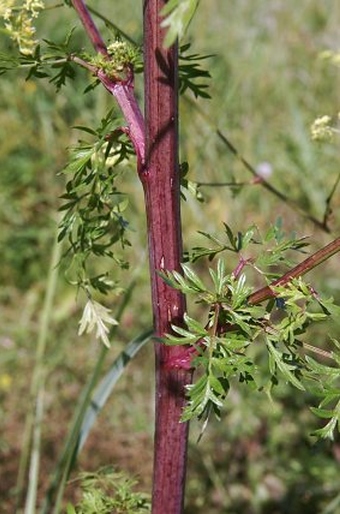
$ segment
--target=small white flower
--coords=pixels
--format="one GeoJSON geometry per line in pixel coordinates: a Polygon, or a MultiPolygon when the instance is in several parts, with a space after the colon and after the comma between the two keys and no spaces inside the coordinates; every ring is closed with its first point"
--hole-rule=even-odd
{"type": "Polygon", "coordinates": [[[14,2],[14,0],[2,0],[0,4],[0,17],[2,17],[6,20],[8,20],[12,13],[12,9],[14,2]]]}
{"type": "Polygon", "coordinates": [[[85,306],[82,317],[79,323],[78,335],[82,335],[84,332],[89,333],[96,329],[96,338],[101,339],[105,346],[110,347],[110,343],[107,335],[110,331],[106,324],[118,325],[118,322],[111,315],[111,311],[99,303],[91,299],[89,299],[85,306]]]}
{"type": "Polygon", "coordinates": [[[44,9],[44,2],[40,0],[26,0],[23,5],[23,9],[24,9],[32,14],[30,15],[34,18],[38,16],[40,12],[40,11],[44,9]]]}
{"type": "Polygon", "coordinates": [[[44,7],[43,0],[24,0],[22,5],[18,5],[14,0],[0,0],[0,18],[3,18],[4,23],[6,30],[13,41],[19,46],[20,52],[26,55],[32,55],[38,42],[34,37],[36,32],[34,25],[34,21],[44,7]]]}
{"type": "Polygon", "coordinates": [[[120,52],[125,51],[127,47],[127,45],[125,42],[121,41],[116,41],[108,45],[107,49],[110,54],[114,54],[120,52]]]}
{"type": "Polygon", "coordinates": [[[258,175],[263,179],[269,179],[273,172],[273,170],[272,165],[268,162],[264,162],[266,161],[259,163],[256,168],[257,175],[258,175]]]}

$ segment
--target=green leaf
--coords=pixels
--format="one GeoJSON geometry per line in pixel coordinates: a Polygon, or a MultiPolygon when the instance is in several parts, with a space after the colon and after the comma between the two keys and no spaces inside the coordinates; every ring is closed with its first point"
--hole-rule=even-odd
{"type": "Polygon", "coordinates": [[[164,46],[167,47],[171,46],[177,39],[181,39],[185,33],[194,15],[199,3],[199,0],[170,0],[164,7],[161,12],[161,15],[166,17],[162,22],[161,26],[169,29],[164,40],[164,46]]]}
{"type": "Polygon", "coordinates": [[[224,394],[225,389],[218,379],[212,376],[203,375],[196,383],[189,386],[187,386],[188,398],[188,405],[184,410],[181,419],[183,421],[187,421],[195,417],[201,418],[210,405],[215,406],[217,414],[223,405],[222,401],[219,397],[219,393],[214,392],[214,386],[224,394]]]}
{"type": "Polygon", "coordinates": [[[194,286],[197,292],[206,292],[207,290],[206,286],[204,284],[198,276],[188,265],[182,263],[182,267],[186,280],[187,278],[190,283],[190,285],[194,286]]]}
{"type": "Polygon", "coordinates": [[[77,455],[79,455],[96,420],[100,412],[104,406],[117,382],[122,375],[126,367],[130,361],[152,337],[153,330],[149,330],[139,335],[128,343],[125,348],[114,361],[108,371],[99,384],[94,393],[91,401],[85,413],[79,433],[79,440],[77,448],[77,455]]]}
{"type": "MultiPolygon", "coordinates": [[[[202,61],[212,57],[212,55],[187,54],[191,44],[181,45],[179,52],[179,93],[184,94],[188,89],[193,93],[195,97],[210,98],[210,96],[205,90],[210,86],[205,81],[211,78],[209,71],[201,67],[201,63],[202,61]]],[[[197,192],[197,183],[196,186],[191,185],[197,192]]],[[[189,185],[189,181],[187,180],[187,188],[189,185]]]]}
{"type": "Polygon", "coordinates": [[[312,434],[325,439],[329,439],[333,440],[334,438],[334,431],[338,422],[338,418],[332,417],[328,423],[322,428],[314,431],[312,434]]]}
{"type": "Polygon", "coordinates": [[[237,251],[237,236],[234,235],[231,228],[227,223],[223,223],[225,230],[227,236],[230,243],[231,244],[234,251],[237,251]]]}
{"type": "Polygon", "coordinates": [[[178,326],[172,325],[172,330],[176,333],[180,335],[181,337],[179,338],[171,334],[167,334],[165,340],[163,341],[167,344],[174,345],[182,345],[190,343],[192,344],[196,342],[200,337],[200,336],[196,334],[192,334],[190,331],[178,326]]]}
{"type": "Polygon", "coordinates": [[[94,154],[94,150],[91,146],[90,148],[85,148],[77,150],[72,156],[71,162],[64,168],[63,173],[75,173],[81,171],[86,165],[90,163],[92,155],[94,154]]]}
{"type": "Polygon", "coordinates": [[[340,317],[340,306],[334,304],[334,300],[332,297],[327,299],[324,299],[317,297],[317,300],[320,306],[325,313],[325,314],[333,317],[338,318],[340,317]]]}
{"type": "Polygon", "coordinates": [[[315,375],[317,375],[321,377],[326,377],[322,379],[324,380],[323,381],[327,378],[329,382],[339,378],[340,378],[340,369],[336,367],[329,366],[325,364],[319,362],[309,356],[306,356],[305,359],[309,367],[315,375]]]}
{"type": "Polygon", "coordinates": [[[160,276],[164,277],[165,282],[173,288],[181,290],[184,294],[189,294],[194,292],[195,290],[192,286],[191,284],[188,284],[184,277],[181,274],[176,271],[167,271],[165,275],[160,272],[160,276]]]}
{"type": "MultiPolygon", "coordinates": [[[[209,379],[210,386],[214,392],[218,394],[219,395],[224,395],[225,393],[225,389],[221,382],[216,376],[212,375],[211,375],[209,379]]],[[[222,404],[223,403],[219,402],[219,406],[222,406],[222,404]]]]}
{"type": "Polygon", "coordinates": [[[288,382],[289,382],[293,385],[298,389],[304,391],[305,388],[298,378],[294,374],[291,370],[297,370],[296,366],[289,364],[287,364],[284,360],[282,352],[278,351],[270,340],[267,337],[267,347],[271,356],[272,356],[275,363],[277,367],[281,372],[288,382]]]}
{"type": "Polygon", "coordinates": [[[201,337],[206,336],[208,332],[206,328],[201,323],[190,317],[189,317],[187,313],[185,313],[184,316],[184,320],[191,332],[201,336],[201,337]]]}
{"type": "Polygon", "coordinates": [[[326,409],[311,407],[310,409],[317,417],[328,419],[333,417],[334,411],[330,409],[326,409]]]}

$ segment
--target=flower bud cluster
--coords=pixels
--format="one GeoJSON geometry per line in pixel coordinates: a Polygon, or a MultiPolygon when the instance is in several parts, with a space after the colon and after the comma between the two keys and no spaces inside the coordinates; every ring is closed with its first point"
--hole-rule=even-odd
{"type": "Polygon", "coordinates": [[[116,80],[124,80],[129,73],[135,66],[138,62],[139,58],[139,54],[138,50],[128,43],[120,40],[116,40],[107,47],[109,58],[107,58],[101,54],[98,54],[95,58],[90,58],[90,62],[103,71],[110,78],[116,80]]]}
{"type": "Polygon", "coordinates": [[[24,0],[23,5],[17,5],[14,0],[2,0],[0,7],[0,17],[3,18],[5,27],[12,40],[18,45],[21,53],[25,55],[32,55],[37,44],[35,37],[34,38],[36,30],[34,26],[34,21],[38,16],[40,12],[44,7],[44,4],[42,0],[24,0]]]}
{"type": "MultiPolygon", "coordinates": [[[[311,136],[313,140],[318,141],[332,141],[334,134],[340,132],[331,125],[332,121],[331,117],[327,115],[322,115],[324,116],[319,117],[315,120],[311,126],[311,136]]],[[[340,121],[340,112],[338,115],[340,121]]]]}

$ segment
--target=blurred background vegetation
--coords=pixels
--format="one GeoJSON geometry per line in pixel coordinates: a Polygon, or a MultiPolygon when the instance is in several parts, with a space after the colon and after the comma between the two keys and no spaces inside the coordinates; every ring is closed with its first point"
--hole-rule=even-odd
{"type": "MultiPolygon", "coordinates": [[[[213,75],[210,84],[211,101],[181,100],[181,160],[190,162],[189,180],[200,182],[234,182],[246,184],[238,187],[200,187],[206,201],[202,204],[188,195],[183,207],[185,249],[202,242],[197,230],[218,234],[223,220],[239,231],[255,223],[264,231],[280,217],[285,231],[310,236],[312,250],[320,247],[340,232],[339,192],[332,197],[331,234],[322,231],[301,214],[253,181],[252,175],[215,135],[219,128],[254,168],[266,167],[271,173],[268,180],[309,214],[322,221],[329,196],[339,174],[339,142],[320,144],[311,141],[309,127],[316,117],[323,114],[336,115],[340,104],[339,69],[317,57],[325,49],[340,50],[340,3],[335,0],[238,1],[212,0],[202,3],[187,35],[194,52],[213,55],[205,64],[213,75]],[[204,110],[204,118],[196,108],[204,110]]],[[[25,73],[12,72],[0,77],[0,258],[0,464],[1,468],[0,499],[3,514],[13,512],[14,494],[26,415],[30,405],[29,392],[51,251],[65,179],[59,172],[67,162],[68,148],[80,136],[71,126],[78,125],[96,126],[115,101],[101,88],[82,94],[91,78],[79,68],[74,79],[58,95],[48,81],[25,80],[25,73]]],[[[271,402],[264,394],[247,392],[241,385],[233,390],[221,422],[212,422],[200,443],[196,444],[200,426],[192,425],[189,458],[186,514],[340,513],[339,469],[340,441],[317,441],[309,434],[321,424],[309,412],[308,403],[317,401],[282,385],[271,402]]],[[[141,490],[149,490],[151,482],[153,425],[153,353],[151,343],[132,362],[109,400],[81,454],[77,469],[94,470],[107,463],[138,476],[141,490]]],[[[101,343],[90,336],[80,338],[76,335],[84,298],[76,298],[74,289],[67,283],[61,266],[48,337],[46,363],[48,371],[40,491],[43,495],[47,475],[55,465],[78,396],[92,369],[101,343]]],[[[127,250],[132,271],[117,275],[123,287],[130,283],[132,274],[137,283],[107,358],[107,367],[130,339],[151,325],[147,253],[142,190],[132,164],[125,172],[122,187],[130,196],[131,248],[127,250]]],[[[66,31],[76,25],[75,44],[82,49],[89,45],[72,9],[60,7],[40,15],[38,36],[52,40],[63,40],[66,31]]],[[[141,1],[111,2],[101,0],[91,4],[140,43],[142,38],[141,1]]],[[[340,301],[339,257],[335,257],[308,277],[315,289],[340,301]]],[[[310,336],[316,344],[327,346],[328,332],[339,338],[340,326],[335,320],[332,327],[324,326],[310,336]]],[[[1,51],[15,51],[5,35],[1,39],[1,51]]],[[[117,297],[107,298],[108,306],[117,305],[117,297]]],[[[113,37],[99,20],[105,37],[113,37]]],[[[70,489],[70,499],[78,493],[70,489]]]]}

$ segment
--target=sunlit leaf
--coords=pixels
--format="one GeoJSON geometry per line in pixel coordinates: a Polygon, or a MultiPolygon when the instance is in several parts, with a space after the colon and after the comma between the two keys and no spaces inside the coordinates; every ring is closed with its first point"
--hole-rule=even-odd
{"type": "Polygon", "coordinates": [[[174,43],[176,39],[181,39],[185,33],[194,15],[199,3],[199,0],[170,0],[163,9],[161,13],[165,18],[162,23],[162,26],[168,29],[164,42],[165,47],[169,47],[174,43]]]}

